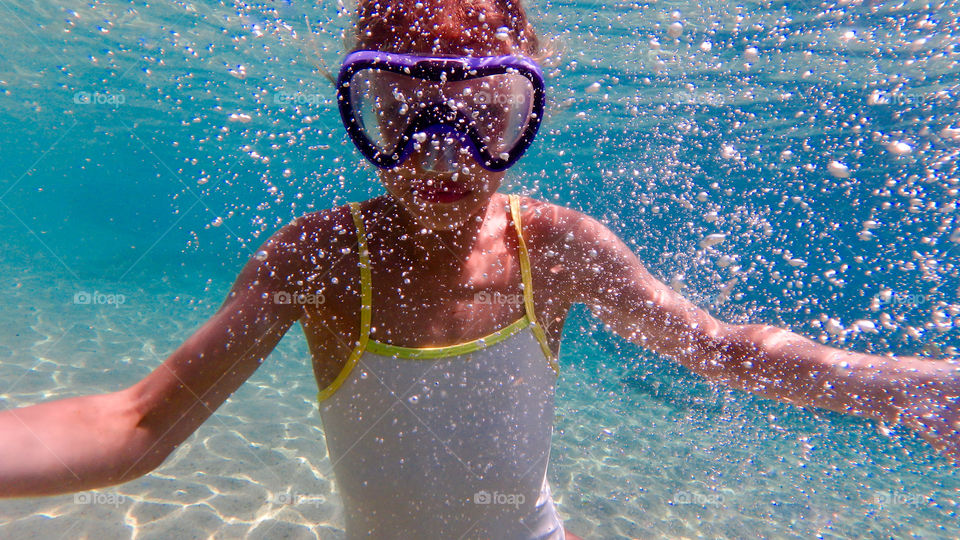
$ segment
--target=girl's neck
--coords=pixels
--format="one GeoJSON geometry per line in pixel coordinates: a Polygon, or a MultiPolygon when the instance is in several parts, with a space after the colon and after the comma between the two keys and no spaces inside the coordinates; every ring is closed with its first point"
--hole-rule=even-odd
{"type": "Polygon", "coordinates": [[[459,227],[447,230],[431,230],[418,220],[401,204],[389,194],[374,199],[373,212],[367,222],[375,229],[385,245],[396,245],[413,244],[429,252],[444,248],[465,259],[472,251],[487,220],[491,204],[501,196],[496,193],[476,214],[459,227]]]}

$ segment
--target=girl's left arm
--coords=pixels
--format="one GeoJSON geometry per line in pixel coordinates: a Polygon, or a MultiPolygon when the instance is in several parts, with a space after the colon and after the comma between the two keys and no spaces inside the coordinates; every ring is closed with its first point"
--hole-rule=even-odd
{"type": "Polygon", "coordinates": [[[828,409],[892,423],[903,422],[955,461],[960,460],[960,365],[955,361],[941,361],[908,357],[893,358],[845,351],[822,345],[785,329],[759,324],[735,325],[718,320],[651,275],[633,252],[604,225],[575,211],[549,205],[549,219],[543,219],[545,204],[539,220],[540,251],[551,274],[571,286],[562,288],[568,303],[584,303],[619,336],[669,357],[702,376],[779,401],[828,409]]]}

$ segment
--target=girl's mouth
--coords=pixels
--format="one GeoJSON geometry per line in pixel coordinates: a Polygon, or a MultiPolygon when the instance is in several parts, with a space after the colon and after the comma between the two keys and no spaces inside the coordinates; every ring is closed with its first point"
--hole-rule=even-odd
{"type": "Polygon", "coordinates": [[[456,181],[451,178],[441,179],[436,178],[430,179],[418,179],[412,181],[413,192],[415,196],[423,200],[433,203],[451,203],[456,202],[465,198],[473,192],[465,186],[463,182],[456,181]]]}

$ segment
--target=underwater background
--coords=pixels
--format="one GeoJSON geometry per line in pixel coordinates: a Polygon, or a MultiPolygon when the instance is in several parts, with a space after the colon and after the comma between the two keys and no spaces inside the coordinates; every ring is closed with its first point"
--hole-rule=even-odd
{"type": "MultiPolygon", "coordinates": [[[[776,324],[831,345],[868,352],[955,358],[960,340],[960,231],[957,156],[960,145],[960,27],[957,2],[847,1],[766,1],[536,2],[529,6],[532,21],[553,52],[545,64],[549,109],[536,143],[510,174],[503,189],[562,204],[599,218],[631,245],[653,274],[726,321],[776,324]]],[[[240,268],[273,232],[298,215],[381,194],[374,172],[344,135],[324,70],[337,69],[351,21],[350,5],[331,2],[36,2],[2,0],[0,48],[0,409],[124,388],[144,377],[216,310],[240,268]]],[[[609,333],[581,306],[566,321],[549,478],[566,527],[583,538],[808,538],[889,537],[954,538],[960,536],[960,473],[908,430],[823,411],[803,410],[718,386],[609,333]]],[[[158,470],[134,482],[86,494],[0,501],[0,538],[44,537],[149,538],[342,538],[343,518],[322,436],[308,351],[299,327],[294,327],[256,374],[158,470]]]]}

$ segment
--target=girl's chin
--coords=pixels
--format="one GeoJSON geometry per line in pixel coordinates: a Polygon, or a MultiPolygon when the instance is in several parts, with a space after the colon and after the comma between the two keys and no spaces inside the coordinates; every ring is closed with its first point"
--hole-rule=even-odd
{"type": "Polygon", "coordinates": [[[433,204],[452,204],[468,198],[474,191],[466,189],[451,191],[446,191],[434,189],[428,190],[418,190],[414,192],[414,196],[418,199],[433,204]]]}
{"type": "Polygon", "coordinates": [[[452,204],[467,198],[474,192],[466,184],[466,182],[455,180],[456,174],[452,177],[426,178],[418,178],[409,182],[411,191],[416,198],[427,203],[438,204],[452,204]]]}

